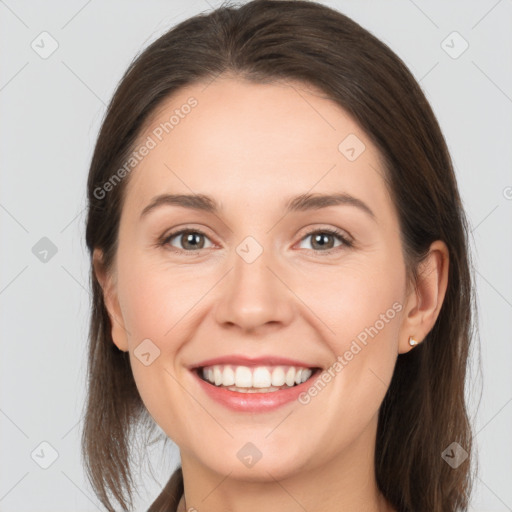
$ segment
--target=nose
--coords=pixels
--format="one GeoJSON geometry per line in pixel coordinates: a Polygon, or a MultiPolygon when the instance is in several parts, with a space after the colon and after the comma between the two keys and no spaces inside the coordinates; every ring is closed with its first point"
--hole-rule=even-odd
{"type": "Polygon", "coordinates": [[[284,273],[271,257],[270,250],[265,250],[253,261],[249,262],[237,253],[234,254],[232,269],[225,278],[221,289],[218,295],[219,299],[215,311],[215,318],[219,325],[231,327],[235,326],[244,331],[254,332],[268,329],[270,325],[274,328],[282,328],[291,322],[294,312],[294,294],[287,285],[284,273]]]}

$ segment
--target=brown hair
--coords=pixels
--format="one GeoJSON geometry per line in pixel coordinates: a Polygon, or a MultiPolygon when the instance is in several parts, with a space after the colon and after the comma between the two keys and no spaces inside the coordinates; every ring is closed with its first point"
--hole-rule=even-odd
{"type": "MultiPolygon", "coordinates": [[[[466,371],[474,326],[475,301],[468,249],[468,228],[448,150],[436,119],[420,87],[403,62],[386,45],[349,18],[328,7],[309,1],[255,0],[240,6],[227,6],[187,19],[156,40],[132,62],[122,79],[107,110],[95,148],[88,178],[88,214],[85,238],[91,255],[96,247],[104,252],[103,268],[110,270],[116,250],[120,216],[127,177],[105,194],[97,192],[126,161],[152,112],[170,95],[182,87],[228,73],[256,83],[288,80],[312,84],[347,111],[359,124],[379,150],[385,164],[385,178],[398,212],[407,271],[414,285],[417,267],[435,239],[446,242],[450,260],[447,293],[436,323],[424,342],[408,353],[399,355],[390,386],[379,411],[375,461],[376,481],[381,492],[398,511],[447,512],[467,509],[473,480],[470,462],[474,461],[472,433],[465,402],[466,371]],[[456,470],[443,460],[441,453],[455,441],[470,455],[456,470]]],[[[82,440],[82,449],[88,477],[101,502],[112,512],[109,493],[126,509],[132,506],[131,441],[137,424],[151,432],[153,425],[139,395],[131,371],[128,352],[119,351],[112,341],[110,320],[105,307],[102,291],[91,267],[92,305],[88,367],[88,392],[82,440]]],[[[184,489],[179,468],[158,503],[176,503],[184,489]]]]}

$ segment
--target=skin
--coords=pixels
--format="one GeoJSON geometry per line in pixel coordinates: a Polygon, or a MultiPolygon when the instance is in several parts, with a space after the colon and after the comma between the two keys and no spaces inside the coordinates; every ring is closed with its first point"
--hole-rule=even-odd
{"type": "Polygon", "coordinates": [[[378,490],[373,472],[378,411],[390,383],[398,354],[411,350],[409,335],[421,342],[434,325],[447,288],[448,252],[444,242],[435,242],[421,267],[416,287],[408,286],[396,211],[382,177],[383,169],[378,150],[354,120],[341,108],[312,87],[296,83],[253,84],[235,77],[221,76],[207,86],[199,83],[180,90],[166,101],[150,119],[141,141],[193,95],[199,103],[138,165],[130,175],[121,216],[118,251],[110,273],[103,270],[100,251],[94,251],[94,265],[112,323],[112,339],[120,350],[129,351],[133,373],[140,393],[149,413],[180,449],[185,486],[185,506],[211,512],[238,511],[393,511],[378,490]],[[298,359],[326,368],[347,351],[359,334],[374,323],[397,302],[402,308],[306,406],[295,401],[267,413],[241,413],[227,409],[204,394],[186,366],[225,354],[276,355],[298,359]],[[356,206],[344,205],[284,215],[284,200],[303,193],[326,193],[347,192],[367,204],[375,214],[375,220],[356,206]],[[222,206],[218,215],[167,204],[140,218],[142,210],[161,193],[209,194],[222,206]],[[158,238],[183,227],[202,230],[207,237],[198,236],[196,255],[180,234],[165,246],[157,246],[158,238]],[[354,240],[351,248],[326,233],[330,254],[307,233],[324,228],[337,228],[354,240]],[[349,161],[337,148],[347,134],[355,134],[367,147],[355,161],[349,161]],[[148,337],[160,349],[160,355],[147,367],[134,356],[134,349],[148,337]],[[249,235],[261,245],[263,253],[249,265],[235,249],[249,235]],[[263,457],[250,469],[240,462],[236,453],[249,441],[261,451],[263,457]]]}

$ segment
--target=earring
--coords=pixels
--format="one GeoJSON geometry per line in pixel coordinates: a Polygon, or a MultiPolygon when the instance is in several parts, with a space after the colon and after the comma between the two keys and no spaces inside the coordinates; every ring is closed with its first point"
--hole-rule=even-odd
{"type": "Polygon", "coordinates": [[[409,345],[412,346],[412,347],[417,345],[418,343],[417,339],[416,341],[411,335],[409,338],[409,345]]]}

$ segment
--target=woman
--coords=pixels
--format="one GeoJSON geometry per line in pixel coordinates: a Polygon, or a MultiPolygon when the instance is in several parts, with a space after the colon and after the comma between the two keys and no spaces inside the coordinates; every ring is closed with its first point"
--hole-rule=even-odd
{"type": "Polygon", "coordinates": [[[464,398],[466,368],[471,337],[473,296],[467,246],[467,225],[446,143],[425,96],[401,60],[385,45],[343,14],[313,2],[255,0],[240,7],[224,7],[182,22],[148,47],[130,66],[113,97],[97,141],[88,179],[89,208],[86,237],[91,256],[93,297],[90,337],[88,398],[83,435],[83,451],[91,483],[106,509],[115,511],[109,492],[125,511],[132,506],[131,439],[137,425],[151,433],[157,424],[180,448],[181,464],[149,510],[411,511],[440,512],[467,510],[471,487],[472,436],[464,398]]]}

